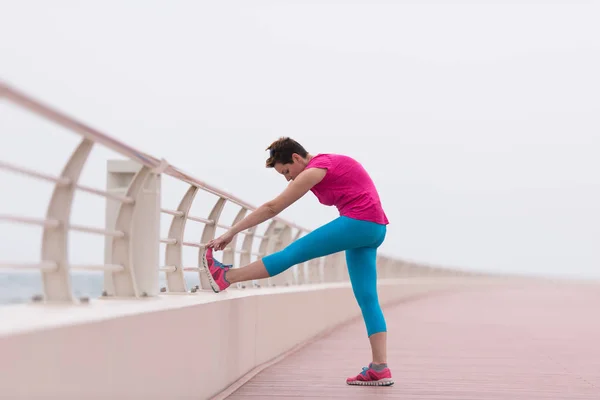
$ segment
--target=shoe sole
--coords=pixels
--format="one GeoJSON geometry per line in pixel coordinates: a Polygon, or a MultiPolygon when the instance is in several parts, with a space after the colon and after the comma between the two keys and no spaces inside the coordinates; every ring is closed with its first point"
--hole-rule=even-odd
{"type": "Polygon", "coordinates": [[[390,386],[394,384],[393,380],[389,378],[385,378],[380,380],[374,381],[357,381],[347,382],[348,385],[359,386],[390,386]]]}
{"type": "Polygon", "coordinates": [[[209,270],[207,263],[206,254],[206,250],[204,250],[202,257],[203,268],[202,270],[205,274],[214,293],[220,293],[220,289],[209,270]]]}

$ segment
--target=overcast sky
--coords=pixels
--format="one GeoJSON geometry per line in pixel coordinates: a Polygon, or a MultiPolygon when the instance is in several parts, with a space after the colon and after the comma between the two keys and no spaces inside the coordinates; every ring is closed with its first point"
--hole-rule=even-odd
{"type": "MultiPolygon", "coordinates": [[[[600,8],[597,2],[487,1],[472,2],[396,1],[279,1],[275,2],[181,1],[0,1],[0,78],[94,127],[173,164],[258,206],[283,190],[287,182],[275,172],[264,168],[267,144],[280,136],[292,136],[313,154],[329,152],[352,155],[366,167],[378,187],[391,224],[381,252],[394,256],[448,266],[489,271],[600,277],[600,8]]],[[[4,103],[0,105],[0,159],[57,174],[76,142],[77,136],[42,122],[4,103]]],[[[0,172],[2,212],[43,216],[49,187],[0,172]]],[[[32,252],[30,241],[40,229],[16,228],[0,225],[0,260],[39,258],[38,235],[32,252]]],[[[335,209],[321,206],[311,193],[283,213],[284,217],[312,229],[338,216],[335,209]]],[[[104,219],[103,201],[92,196],[78,195],[73,217],[77,222],[102,226],[104,219]]],[[[84,184],[105,187],[105,159],[116,155],[96,148],[82,178],[84,184]]],[[[102,260],[102,239],[86,237],[72,242],[72,256],[79,261],[102,260]]],[[[164,203],[175,207],[184,188],[165,181],[164,203]]]]}

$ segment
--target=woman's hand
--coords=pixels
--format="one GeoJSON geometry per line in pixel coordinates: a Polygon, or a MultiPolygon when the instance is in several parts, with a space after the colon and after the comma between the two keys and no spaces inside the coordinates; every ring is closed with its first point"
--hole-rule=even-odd
{"type": "Polygon", "coordinates": [[[208,242],[206,246],[208,248],[212,248],[217,251],[222,250],[232,241],[235,236],[235,234],[231,234],[229,231],[219,237],[208,242]]]}

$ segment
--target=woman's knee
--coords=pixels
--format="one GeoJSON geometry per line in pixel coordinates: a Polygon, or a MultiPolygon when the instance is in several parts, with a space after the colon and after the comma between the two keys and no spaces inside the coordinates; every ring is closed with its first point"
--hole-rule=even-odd
{"type": "Polygon", "coordinates": [[[284,271],[290,267],[295,264],[290,264],[290,259],[289,254],[282,250],[264,257],[262,260],[268,273],[270,277],[277,275],[284,271]]]}

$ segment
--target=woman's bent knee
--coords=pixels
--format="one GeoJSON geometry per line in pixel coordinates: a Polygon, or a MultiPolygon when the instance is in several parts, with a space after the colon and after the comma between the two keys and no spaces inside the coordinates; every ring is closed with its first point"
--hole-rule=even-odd
{"type": "Polygon", "coordinates": [[[267,256],[262,259],[264,265],[270,277],[277,275],[281,273],[296,264],[290,256],[289,252],[286,252],[284,248],[284,250],[271,254],[267,256]]]}

